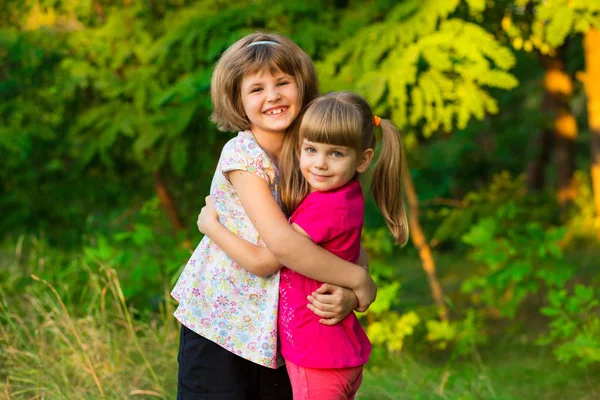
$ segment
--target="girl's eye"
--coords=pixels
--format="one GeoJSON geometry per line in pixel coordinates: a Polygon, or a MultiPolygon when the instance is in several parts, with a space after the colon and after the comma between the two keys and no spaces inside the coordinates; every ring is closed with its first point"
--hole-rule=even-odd
{"type": "Polygon", "coordinates": [[[305,147],[305,151],[309,152],[307,153],[313,153],[317,151],[315,149],[311,147],[307,147],[306,149],[305,147]]]}
{"type": "Polygon", "coordinates": [[[280,86],[284,86],[290,83],[286,81],[283,81],[278,84],[280,86]]]}
{"type": "Polygon", "coordinates": [[[334,157],[343,157],[344,155],[343,153],[336,151],[335,151],[332,153],[334,157]]]}
{"type": "Polygon", "coordinates": [[[263,89],[261,88],[253,88],[251,91],[251,93],[254,93],[259,91],[263,89]]]}

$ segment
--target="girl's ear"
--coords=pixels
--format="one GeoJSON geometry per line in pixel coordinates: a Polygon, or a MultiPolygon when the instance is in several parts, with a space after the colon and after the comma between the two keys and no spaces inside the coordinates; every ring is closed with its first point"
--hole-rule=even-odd
{"type": "Polygon", "coordinates": [[[366,171],[370,164],[374,156],[374,150],[371,148],[367,148],[362,154],[359,159],[359,163],[357,169],[357,173],[362,173],[366,171]]]}

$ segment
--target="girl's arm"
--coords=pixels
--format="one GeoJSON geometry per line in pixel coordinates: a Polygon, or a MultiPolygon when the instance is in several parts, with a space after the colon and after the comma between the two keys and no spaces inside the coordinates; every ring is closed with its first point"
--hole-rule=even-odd
{"type": "MultiPolygon", "coordinates": [[[[209,237],[232,259],[248,271],[259,276],[266,276],[280,269],[281,265],[267,248],[256,246],[232,233],[221,224],[211,199],[209,195],[205,199],[206,205],[202,209],[198,217],[197,224],[200,231],[209,237]]],[[[325,325],[333,325],[341,321],[354,309],[358,307],[358,301],[353,291],[349,289],[325,283],[309,296],[307,306],[312,312],[321,317],[320,322],[325,325]]],[[[300,233],[304,232],[298,227],[300,233]]]]}
{"type": "Polygon", "coordinates": [[[267,182],[252,173],[240,170],[234,170],[227,173],[228,178],[234,187],[247,214],[267,247],[280,263],[303,275],[313,279],[349,288],[353,290],[359,302],[359,309],[364,309],[374,301],[376,296],[376,286],[364,268],[343,260],[317,245],[308,238],[296,231],[289,224],[271,193],[267,182]]]}
{"type": "Polygon", "coordinates": [[[231,232],[219,222],[217,214],[209,195],[205,199],[206,204],[202,209],[198,217],[197,224],[200,231],[212,240],[233,260],[249,272],[258,276],[265,277],[279,270],[282,266],[268,248],[257,246],[231,232]]]}

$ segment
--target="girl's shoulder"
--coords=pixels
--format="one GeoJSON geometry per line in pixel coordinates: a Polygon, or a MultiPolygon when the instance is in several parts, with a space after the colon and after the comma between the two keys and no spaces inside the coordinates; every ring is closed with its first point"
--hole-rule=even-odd
{"type": "Polygon", "coordinates": [[[229,140],[223,148],[219,162],[219,168],[223,172],[239,169],[253,173],[261,177],[271,183],[273,183],[277,180],[278,172],[275,165],[258,143],[251,131],[240,131],[237,136],[229,140]]]}
{"type": "Polygon", "coordinates": [[[308,194],[299,205],[294,214],[307,212],[322,214],[324,219],[335,215],[359,212],[364,206],[364,200],[360,184],[357,180],[353,180],[342,187],[331,191],[316,191],[308,194]]]}
{"type": "Polygon", "coordinates": [[[223,153],[244,153],[251,156],[259,156],[266,155],[263,149],[259,145],[251,131],[239,131],[238,135],[229,140],[225,145],[223,149],[223,153]]]}

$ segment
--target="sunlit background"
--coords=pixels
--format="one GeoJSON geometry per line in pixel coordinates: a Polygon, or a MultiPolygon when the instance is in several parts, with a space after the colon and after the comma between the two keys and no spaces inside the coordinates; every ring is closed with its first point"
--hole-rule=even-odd
{"type": "Polygon", "coordinates": [[[222,146],[233,134],[219,133],[208,119],[211,111],[209,88],[212,69],[220,54],[237,39],[259,29],[290,35],[316,62],[322,91],[353,90],[366,97],[378,115],[392,119],[403,133],[409,173],[402,177],[410,219],[411,241],[405,248],[395,247],[372,201],[368,200],[363,240],[379,290],[377,301],[360,318],[375,346],[359,399],[600,399],[600,2],[596,0],[370,0],[289,1],[190,0],[4,0],[0,10],[0,399],[88,399],[175,398],[177,382],[178,325],[172,315],[175,303],[168,294],[201,235],[195,225],[222,146]]]}

